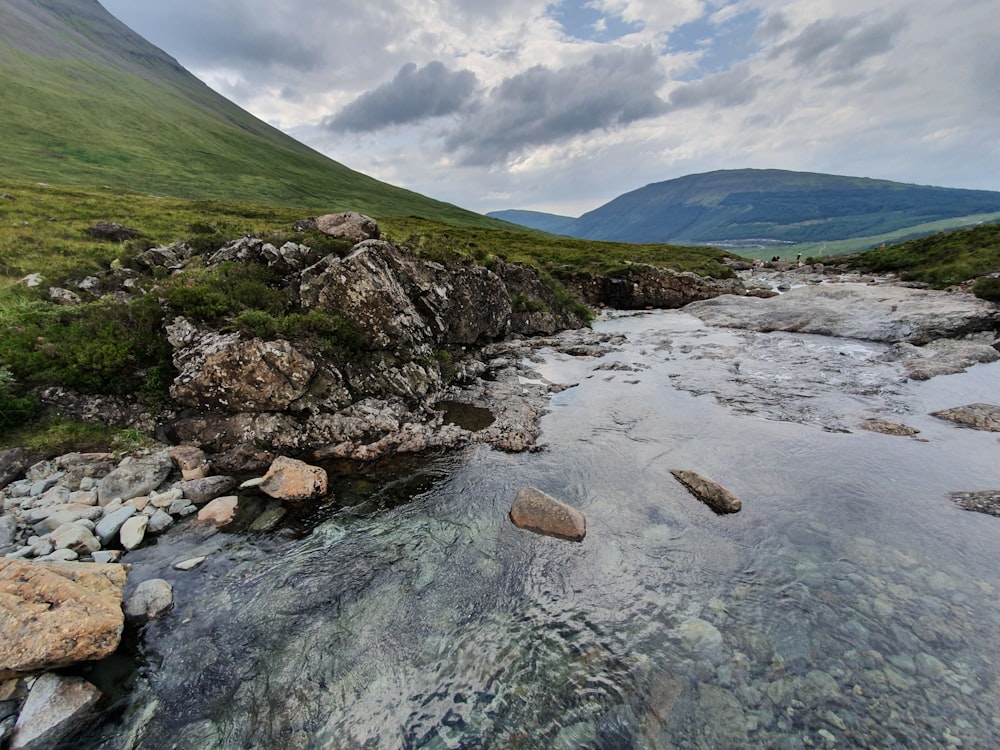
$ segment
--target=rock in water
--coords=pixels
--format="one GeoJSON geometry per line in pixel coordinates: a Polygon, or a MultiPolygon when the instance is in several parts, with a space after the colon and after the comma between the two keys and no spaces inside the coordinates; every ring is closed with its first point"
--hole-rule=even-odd
{"type": "Polygon", "coordinates": [[[741,508],[741,500],[720,485],[703,477],[695,472],[683,470],[672,470],[673,476],[679,481],[697,498],[709,506],[714,512],[721,514],[738,512],[741,508]]]}
{"type": "Polygon", "coordinates": [[[163,579],[150,579],[140,583],[124,605],[125,614],[131,622],[142,623],[160,616],[173,607],[173,589],[171,584],[163,579]]]}
{"type": "Polygon", "coordinates": [[[586,534],[586,520],[583,513],[561,501],[539,490],[532,488],[522,488],[518,492],[513,502],[510,512],[511,521],[518,527],[544,535],[572,541],[582,541],[586,534]]]}
{"type": "Polygon", "coordinates": [[[950,421],[963,426],[985,431],[1000,432],[1000,406],[978,403],[934,412],[930,416],[950,421]]]}
{"type": "Polygon", "coordinates": [[[91,563],[31,563],[14,559],[0,559],[0,620],[3,624],[3,636],[0,640],[0,680],[20,673],[61,667],[108,656],[118,647],[124,623],[121,602],[127,571],[123,566],[91,563]]]}
{"type": "Polygon", "coordinates": [[[42,750],[53,747],[63,738],[75,729],[101,697],[101,691],[82,678],[47,673],[40,676],[32,687],[20,714],[9,746],[11,750],[42,750]]]}
{"type": "Polygon", "coordinates": [[[276,499],[294,501],[311,499],[327,494],[327,475],[325,470],[288,457],[280,456],[273,461],[260,486],[261,491],[276,499]]]}

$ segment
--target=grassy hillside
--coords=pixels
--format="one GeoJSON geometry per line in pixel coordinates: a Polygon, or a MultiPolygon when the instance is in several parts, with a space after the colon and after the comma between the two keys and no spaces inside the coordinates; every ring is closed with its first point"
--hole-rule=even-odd
{"type": "MultiPolygon", "coordinates": [[[[823,243],[852,241],[846,252],[922,233],[972,225],[984,220],[1000,220],[1000,192],[963,190],[903,184],[882,180],[776,170],[721,170],[652,184],[621,196],[571,222],[561,222],[562,217],[521,212],[504,212],[504,217],[531,227],[546,228],[546,222],[560,221],[558,230],[575,237],[636,242],[665,242],[749,245],[751,240],[766,240],[787,252],[809,251],[823,243]]],[[[766,241],[758,255],[771,255],[766,241]]]]}
{"type": "Polygon", "coordinates": [[[95,0],[5,0],[0,6],[0,78],[3,82],[3,106],[0,110],[0,173],[4,178],[96,186],[182,198],[217,199],[309,207],[322,211],[357,210],[379,216],[420,216],[468,226],[494,226],[497,221],[378,181],[332,161],[245,112],[191,76],[177,62],[115,20],[95,0]]]}

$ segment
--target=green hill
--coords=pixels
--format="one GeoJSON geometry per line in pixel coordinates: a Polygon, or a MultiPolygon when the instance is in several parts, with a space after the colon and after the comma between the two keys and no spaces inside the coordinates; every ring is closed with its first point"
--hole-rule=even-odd
{"type": "MultiPolygon", "coordinates": [[[[698,174],[649,185],[628,193],[572,221],[543,214],[544,221],[560,221],[558,230],[573,237],[631,242],[709,243],[736,249],[824,243],[855,239],[863,247],[889,240],[1000,219],[1000,192],[920,186],[881,180],[779,170],[740,169],[698,174]]],[[[504,218],[521,221],[528,226],[541,228],[541,217],[504,212],[504,218]]],[[[843,250],[860,249],[858,245],[843,250]]]]}
{"type": "Polygon", "coordinates": [[[381,217],[413,215],[465,226],[498,226],[497,222],[463,209],[379,181],[345,167],[298,142],[216,94],[170,57],[111,16],[96,0],[4,0],[0,5],[0,78],[3,95],[0,110],[0,175],[7,179],[102,186],[181,198],[218,199],[310,207],[327,211],[354,209],[381,217]]]}

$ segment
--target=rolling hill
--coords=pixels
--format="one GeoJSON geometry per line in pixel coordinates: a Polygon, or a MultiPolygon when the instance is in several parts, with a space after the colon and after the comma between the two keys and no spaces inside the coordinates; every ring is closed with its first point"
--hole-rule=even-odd
{"type": "Polygon", "coordinates": [[[379,181],[341,165],[266,124],[210,89],[172,58],[115,19],[95,0],[4,0],[0,5],[0,175],[8,179],[102,186],[180,198],[237,200],[330,210],[358,210],[378,216],[417,216],[459,225],[489,227],[498,223],[477,214],[379,181]]]}
{"type": "Polygon", "coordinates": [[[578,238],[638,242],[704,243],[736,248],[813,244],[854,239],[873,244],[884,238],[894,239],[1000,219],[1000,192],[920,186],[881,180],[779,170],[740,169],[697,174],[652,184],[625,194],[576,219],[533,212],[507,211],[488,214],[534,228],[559,232],[578,238]]]}

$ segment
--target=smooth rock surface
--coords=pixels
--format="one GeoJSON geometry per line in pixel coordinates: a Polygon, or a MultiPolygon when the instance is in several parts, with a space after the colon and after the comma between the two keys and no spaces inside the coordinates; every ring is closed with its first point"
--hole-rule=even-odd
{"type": "Polygon", "coordinates": [[[544,535],[572,541],[582,541],[586,534],[586,519],[581,511],[535,488],[521,488],[515,497],[510,512],[510,519],[518,527],[544,535]]]}
{"type": "Polygon", "coordinates": [[[9,750],[48,750],[78,727],[101,697],[101,692],[93,685],[82,678],[45,673],[35,681],[21,710],[9,746],[9,750]]]}
{"type": "Polygon", "coordinates": [[[125,462],[102,479],[98,485],[98,497],[100,505],[106,505],[115,498],[126,500],[140,496],[147,495],[165,480],[173,468],[173,464],[166,452],[160,452],[149,456],[125,462]]]}
{"type": "Polygon", "coordinates": [[[150,579],[140,583],[125,602],[124,612],[126,617],[131,621],[142,623],[160,616],[173,607],[173,586],[164,579],[150,579]]]}
{"type": "Polygon", "coordinates": [[[234,496],[227,496],[214,499],[200,509],[197,516],[197,521],[211,523],[219,527],[223,527],[229,525],[234,519],[238,505],[238,497],[234,496]]]}
{"type": "Polygon", "coordinates": [[[128,519],[122,526],[119,533],[119,537],[122,545],[125,550],[131,550],[139,547],[144,539],[149,517],[144,515],[137,515],[128,519]]]}
{"type": "Polygon", "coordinates": [[[742,506],[741,500],[728,490],[717,483],[691,471],[683,470],[671,470],[672,475],[688,489],[690,493],[710,507],[715,512],[719,514],[734,513],[739,511],[742,506]]]}

